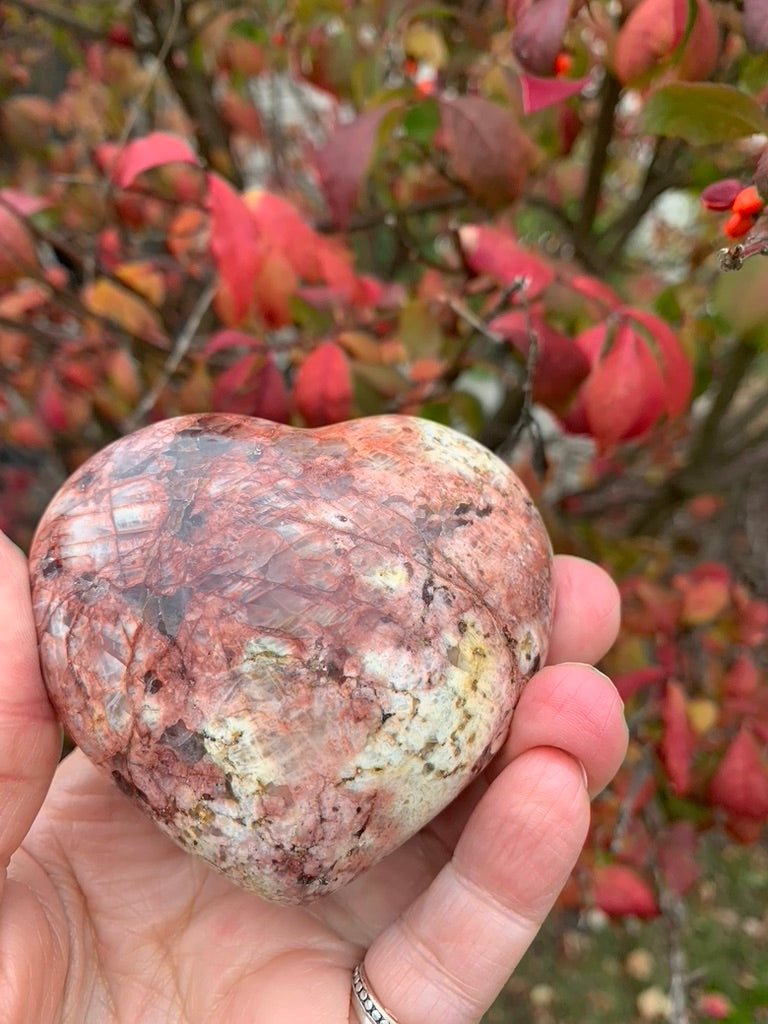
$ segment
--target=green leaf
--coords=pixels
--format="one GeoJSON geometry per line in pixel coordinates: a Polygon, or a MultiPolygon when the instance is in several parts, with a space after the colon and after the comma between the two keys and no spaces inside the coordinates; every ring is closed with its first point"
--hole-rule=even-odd
{"type": "Polygon", "coordinates": [[[693,145],[707,145],[755,134],[768,132],[768,118],[757,102],[732,86],[709,83],[672,83],[656,89],[650,96],[643,111],[642,130],[650,134],[683,139],[693,145]]]}
{"type": "Polygon", "coordinates": [[[762,348],[766,347],[768,336],[768,258],[756,257],[745,262],[741,270],[721,274],[716,283],[712,296],[713,310],[735,334],[750,338],[752,342],[762,348]]]}
{"type": "Polygon", "coordinates": [[[440,110],[436,101],[428,100],[409,109],[404,116],[402,124],[407,136],[413,141],[420,145],[425,146],[431,145],[440,125],[440,110]]]}

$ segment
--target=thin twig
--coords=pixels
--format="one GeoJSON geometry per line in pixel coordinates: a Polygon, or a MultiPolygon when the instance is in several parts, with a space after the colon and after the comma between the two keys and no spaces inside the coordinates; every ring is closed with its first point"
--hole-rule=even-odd
{"type": "Polygon", "coordinates": [[[122,153],[129,141],[139,119],[156,86],[168,56],[172,48],[181,24],[182,9],[182,0],[173,0],[173,8],[169,25],[155,59],[155,65],[138,97],[133,102],[117,144],[114,156],[109,167],[105,169],[103,199],[108,199],[114,187],[113,171],[122,153]]]}
{"type": "Polygon", "coordinates": [[[158,380],[142,399],[131,414],[122,424],[123,432],[129,433],[137,428],[155,405],[177,370],[181,362],[188,353],[200,325],[212,302],[219,284],[215,280],[210,282],[200,295],[182,329],[178,334],[158,380]]]}
{"type": "MultiPolygon", "coordinates": [[[[384,208],[365,211],[354,217],[344,226],[345,233],[366,231],[372,228],[391,223],[401,218],[422,216],[434,213],[445,212],[465,206],[469,201],[465,192],[455,192],[445,196],[416,202],[400,208],[384,208]]],[[[316,231],[323,234],[338,233],[339,227],[334,221],[322,220],[314,224],[316,231]]]]}

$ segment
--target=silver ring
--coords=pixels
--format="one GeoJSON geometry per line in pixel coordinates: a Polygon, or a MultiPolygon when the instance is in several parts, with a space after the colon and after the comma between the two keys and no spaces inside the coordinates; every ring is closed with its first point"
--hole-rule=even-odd
{"type": "Polygon", "coordinates": [[[352,1005],[356,1013],[359,1024],[398,1024],[397,1018],[390,1012],[379,1004],[371,989],[362,961],[354,968],[352,980],[352,1005]]]}

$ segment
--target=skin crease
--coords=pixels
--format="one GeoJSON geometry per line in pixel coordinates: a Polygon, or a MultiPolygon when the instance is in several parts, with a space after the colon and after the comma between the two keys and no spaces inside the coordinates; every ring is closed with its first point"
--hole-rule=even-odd
{"type": "Polygon", "coordinates": [[[0,1019],[7,1024],[219,1024],[287,1024],[310,1017],[316,1024],[348,1024],[351,969],[362,956],[377,997],[405,1024],[470,1024],[479,1020],[518,963],[567,878],[586,835],[589,797],[608,784],[625,754],[626,734],[620,701],[609,680],[585,664],[601,657],[613,642],[619,621],[616,586],[596,566],[567,556],[556,559],[557,602],[550,659],[524,691],[507,742],[488,772],[414,839],[341,892],[308,908],[279,908],[242,891],[177,848],[76,751],[57,766],[61,735],[39,677],[25,559],[4,537],[0,540],[0,863],[9,870],[0,881],[0,1019]]]}

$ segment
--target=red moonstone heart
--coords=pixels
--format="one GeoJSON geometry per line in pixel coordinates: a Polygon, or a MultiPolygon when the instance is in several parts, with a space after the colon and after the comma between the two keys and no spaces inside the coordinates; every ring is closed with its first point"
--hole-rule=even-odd
{"type": "Polygon", "coordinates": [[[199,415],[164,421],[118,441],[82,465],[53,499],[37,530],[30,561],[42,667],[52,702],[74,741],[174,839],[237,883],[270,899],[297,904],[330,893],[403,843],[441,810],[483,769],[502,743],[520,691],[545,655],[551,618],[551,552],[546,532],[532,503],[511,469],[477,443],[449,429],[413,417],[381,416],[306,431],[239,416],[199,415]]]}

